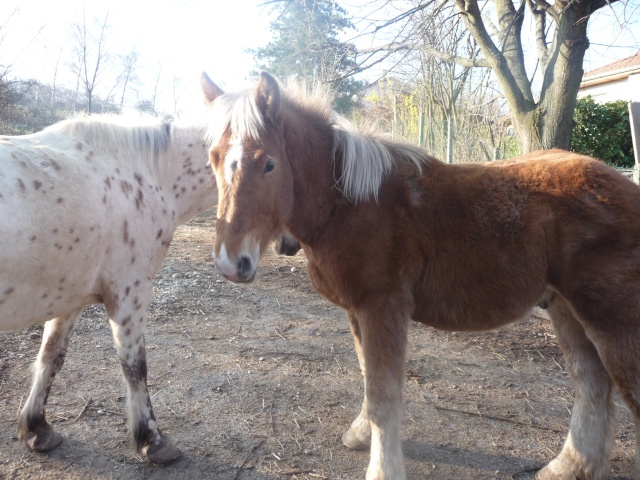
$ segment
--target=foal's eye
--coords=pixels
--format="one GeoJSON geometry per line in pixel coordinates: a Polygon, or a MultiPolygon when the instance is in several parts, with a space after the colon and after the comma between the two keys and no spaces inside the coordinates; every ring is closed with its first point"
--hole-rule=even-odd
{"type": "Polygon", "coordinates": [[[265,165],[264,169],[264,173],[268,173],[274,170],[275,163],[273,159],[268,159],[265,165]]]}
{"type": "Polygon", "coordinates": [[[237,161],[233,161],[230,166],[230,167],[232,171],[236,171],[237,169],[238,163],[237,161]]]}

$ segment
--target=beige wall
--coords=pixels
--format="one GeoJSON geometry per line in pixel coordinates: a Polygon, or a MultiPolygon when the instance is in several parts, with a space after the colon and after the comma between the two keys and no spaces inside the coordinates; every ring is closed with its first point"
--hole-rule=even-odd
{"type": "Polygon", "coordinates": [[[626,78],[579,89],[578,98],[582,98],[590,94],[596,101],[604,103],[617,100],[632,101],[640,101],[640,74],[635,74],[626,78]]]}

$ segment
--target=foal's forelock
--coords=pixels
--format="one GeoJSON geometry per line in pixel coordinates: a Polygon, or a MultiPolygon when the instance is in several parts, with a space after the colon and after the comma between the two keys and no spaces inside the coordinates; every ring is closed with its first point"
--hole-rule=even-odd
{"type": "Polygon", "coordinates": [[[207,122],[207,137],[209,144],[215,146],[219,145],[227,129],[231,132],[232,141],[236,142],[240,139],[248,139],[258,143],[265,128],[265,124],[261,113],[250,91],[238,92],[227,93],[217,98],[213,103],[209,112],[209,122],[207,122]]]}

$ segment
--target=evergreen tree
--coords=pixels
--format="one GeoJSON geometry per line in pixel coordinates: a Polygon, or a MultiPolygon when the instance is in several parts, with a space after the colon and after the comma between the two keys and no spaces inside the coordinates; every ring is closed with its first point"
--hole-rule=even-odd
{"type": "Polygon", "coordinates": [[[347,112],[354,106],[356,94],[363,85],[352,78],[341,78],[355,67],[352,57],[354,50],[352,45],[340,41],[338,37],[340,33],[354,28],[345,11],[338,3],[331,0],[273,0],[272,4],[277,18],[270,24],[274,39],[264,47],[250,50],[257,62],[259,68],[267,71],[283,79],[292,77],[310,82],[318,82],[331,85],[336,97],[334,108],[342,112],[347,112]]]}

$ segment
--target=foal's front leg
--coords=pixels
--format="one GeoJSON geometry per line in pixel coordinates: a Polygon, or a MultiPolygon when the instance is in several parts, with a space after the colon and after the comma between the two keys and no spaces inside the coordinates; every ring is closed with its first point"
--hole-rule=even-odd
{"type": "Polygon", "coordinates": [[[129,308],[121,308],[110,322],[116,348],[127,384],[128,393],[127,398],[129,427],[133,437],[137,451],[143,454],[151,463],[168,463],[178,458],[181,453],[158,428],[151,404],[147,384],[147,369],[145,344],[146,312],[147,302],[143,307],[139,299],[135,298],[129,308]]]}
{"type": "Polygon", "coordinates": [[[21,443],[34,451],[42,452],[49,451],[57,447],[62,441],[62,436],[46,421],[45,414],[46,402],[55,376],[63,365],[69,342],[72,333],[84,307],[72,311],[66,315],[45,322],[41,346],[33,368],[34,373],[32,387],[28,398],[20,413],[19,420],[18,436],[21,443]]]}
{"type": "Polygon", "coordinates": [[[371,429],[371,440],[370,461],[366,476],[366,480],[401,480],[406,478],[400,435],[400,427],[403,413],[402,392],[404,384],[408,318],[398,311],[391,311],[391,308],[379,308],[357,314],[362,340],[362,355],[365,366],[366,402],[365,406],[371,429]]]}
{"type": "Polygon", "coordinates": [[[355,314],[347,312],[347,314],[354,343],[355,348],[363,378],[364,388],[364,397],[360,414],[352,423],[349,429],[343,434],[342,439],[343,444],[349,448],[356,450],[366,450],[370,448],[371,442],[371,427],[368,415],[367,388],[366,381],[366,367],[362,349],[362,336],[358,320],[355,314]]]}

